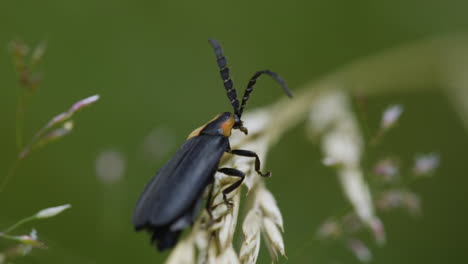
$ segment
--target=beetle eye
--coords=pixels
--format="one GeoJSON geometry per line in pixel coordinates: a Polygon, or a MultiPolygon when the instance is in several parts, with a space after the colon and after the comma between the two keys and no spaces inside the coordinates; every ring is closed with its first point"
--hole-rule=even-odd
{"type": "Polygon", "coordinates": [[[238,115],[234,114],[234,119],[235,123],[234,127],[237,128],[243,125],[242,119],[241,121],[240,118],[238,115]]]}

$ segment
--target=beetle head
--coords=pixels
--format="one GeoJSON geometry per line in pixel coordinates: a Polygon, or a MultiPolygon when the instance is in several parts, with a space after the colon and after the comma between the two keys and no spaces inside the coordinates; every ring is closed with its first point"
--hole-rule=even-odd
{"type": "Polygon", "coordinates": [[[188,137],[189,138],[203,134],[207,135],[222,136],[229,137],[231,134],[231,132],[235,125],[235,116],[229,112],[225,112],[216,116],[206,124],[194,130],[188,137]]]}

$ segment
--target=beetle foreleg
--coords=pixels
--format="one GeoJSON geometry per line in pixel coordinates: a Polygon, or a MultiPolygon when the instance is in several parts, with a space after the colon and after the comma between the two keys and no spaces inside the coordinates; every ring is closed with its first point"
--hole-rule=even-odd
{"type": "Polygon", "coordinates": [[[255,171],[260,175],[263,177],[269,177],[271,176],[271,172],[262,173],[260,170],[261,165],[260,164],[260,160],[258,156],[255,152],[247,150],[243,150],[237,149],[238,150],[233,150],[227,151],[230,153],[236,155],[248,157],[255,157],[255,171]]]}
{"type": "Polygon", "coordinates": [[[221,168],[217,171],[230,176],[240,177],[240,180],[237,181],[222,191],[223,195],[223,199],[226,204],[230,207],[232,207],[233,203],[229,201],[228,202],[227,196],[228,194],[240,186],[243,181],[245,177],[245,175],[242,171],[232,168],[221,168]]]}

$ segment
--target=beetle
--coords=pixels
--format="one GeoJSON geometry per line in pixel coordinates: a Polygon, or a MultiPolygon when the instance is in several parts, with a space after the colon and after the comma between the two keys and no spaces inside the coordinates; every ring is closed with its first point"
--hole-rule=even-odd
{"type": "MultiPolygon", "coordinates": [[[[138,200],[133,215],[133,224],[136,231],[147,230],[151,235],[151,243],[156,245],[159,251],[174,247],[177,242],[181,232],[188,226],[192,224],[202,204],[204,191],[208,185],[212,184],[214,180],[214,175],[217,171],[240,179],[222,191],[224,201],[227,205],[232,206],[226,196],[240,186],[246,175],[241,171],[233,168],[218,168],[222,156],[226,153],[254,158],[256,172],[260,175],[266,177],[271,176],[270,172],[264,173],[260,171],[260,160],[256,153],[248,150],[230,149],[229,138],[233,129],[237,129],[248,135],[248,130],[243,125],[241,118],[243,111],[252,92],[258,78],[265,74],[270,76],[280,84],[288,96],[293,96],[284,80],[277,74],[268,70],[257,71],[251,78],[244,93],[241,105],[237,97],[237,92],[230,77],[230,71],[227,66],[227,62],[220,45],[216,40],[210,38],[209,42],[214,50],[224,87],[233,109],[233,113],[225,112],[218,115],[206,124],[194,130],[178,150],[165,165],[163,165],[146,186],[138,200]]],[[[207,210],[209,210],[211,192],[207,202],[207,210]]]]}

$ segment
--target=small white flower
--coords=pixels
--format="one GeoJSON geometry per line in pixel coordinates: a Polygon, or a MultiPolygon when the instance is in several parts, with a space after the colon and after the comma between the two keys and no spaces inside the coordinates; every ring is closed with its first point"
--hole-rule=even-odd
{"type": "Polygon", "coordinates": [[[71,205],[70,204],[66,204],[64,205],[58,206],[44,209],[38,212],[35,216],[36,218],[40,219],[53,217],[61,213],[65,210],[71,207],[71,205]]]}

